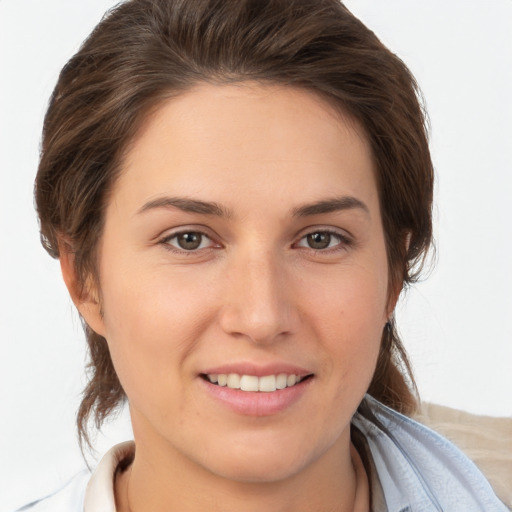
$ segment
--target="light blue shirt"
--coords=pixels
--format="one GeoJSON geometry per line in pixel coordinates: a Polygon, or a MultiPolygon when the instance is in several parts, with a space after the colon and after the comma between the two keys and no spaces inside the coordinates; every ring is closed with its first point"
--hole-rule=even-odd
{"type": "MultiPolygon", "coordinates": [[[[438,434],[417,422],[385,406],[367,395],[353,419],[353,426],[363,434],[370,450],[374,472],[372,484],[372,496],[374,503],[374,512],[508,512],[507,508],[496,496],[487,480],[472,462],[454,445],[438,434]]],[[[132,441],[113,447],[102,459],[93,473],[84,470],[61,489],[50,496],[22,508],[17,512],[115,512],[113,484],[115,472],[120,460],[135,449],[132,441]]]]}
{"type": "Polygon", "coordinates": [[[489,483],[475,465],[451,442],[423,425],[383,405],[367,395],[352,423],[364,436],[368,444],[379,481],[381,486],[388,512],[507,512],[507,508],[496,496],[489,483]]]}

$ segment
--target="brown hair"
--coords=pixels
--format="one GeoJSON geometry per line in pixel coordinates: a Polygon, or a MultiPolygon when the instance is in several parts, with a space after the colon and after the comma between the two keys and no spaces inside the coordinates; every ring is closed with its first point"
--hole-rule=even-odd
{"type": "MultiPolygon", "coordinates": [[[[44,123],[42,150],[35,191],[43,245],[53,257],[59,257],[59,242],[66,240],[75,258],[75,269],[80,282],[97,278],[95,251],[101,234],[104,208],[119,171],[122,157],[145,117],[165,99],[176,95],[201,82],[227,83],[251,80],[303,88],[319,93],[354,117],[364,129],[373,150],[388,257],[390,293],[415,280],[432,240],[431,209],[433,186],[433,171],[428,146],[424,114],[414,78],[402,61],[383,46],[376,36],[336,0],[128,0],[109,12],[63,69],[51,99],[44,123]]],[[[112,363],[105,339],[84,325],[90,351],[89,378],[77,416],[80,438],[88,441],[86,424],[92,414],[98,427],[126,398],[112,363]]],[[[409,364],[392,319],[384,328],[379,358],[369,393],[387,405],[408,414],[416,405],[416,389],[409,364]]]]}

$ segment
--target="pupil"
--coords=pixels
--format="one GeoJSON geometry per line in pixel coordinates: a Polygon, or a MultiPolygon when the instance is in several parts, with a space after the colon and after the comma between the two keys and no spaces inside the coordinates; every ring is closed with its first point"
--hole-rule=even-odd
{"type": "Polygon", "coordinates": [[[199,233],[195,233],[191,232],[192,233],[185,233],[178,235],[178,244],[182,249],[191,250],[197,249],[201,243],[201,236],[199,233]]]}
{"type": "Polygon", "coordinates": [[[311,248],[318,249],[324,249],[328,247],[330,243],[331,239],[331,235],[328,233],[317,232],[319,233],[314,233],[307,235],[308,243],[311,248]]]}

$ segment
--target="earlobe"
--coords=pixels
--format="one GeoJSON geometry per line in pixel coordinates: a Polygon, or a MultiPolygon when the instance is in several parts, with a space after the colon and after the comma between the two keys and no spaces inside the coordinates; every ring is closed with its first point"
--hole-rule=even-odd
{"type": "Polygon", "coordinates": [[[397,286],[395,290],[390,295],[388,299],[387,312],[386,310],[387,316],[387,321],[389,321],[393,315],[397,303],[402,290],[402,286],[397,286]]]}
{"type": "Polygon", "coordinates": [[[91,282],[81,283],[76,274],[75,263],[75,256],[70,244],[62,240],[59,243],[59,258],[62,276],[71,298],[75,306],[90,328],[100,335],[105,337],[105,330],[99,295],[91,282]]]}

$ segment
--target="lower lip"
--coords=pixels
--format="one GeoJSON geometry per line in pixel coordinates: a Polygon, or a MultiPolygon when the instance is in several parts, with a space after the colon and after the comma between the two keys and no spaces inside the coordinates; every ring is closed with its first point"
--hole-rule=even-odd
{"type": "Polygon", "coordinates": [[[200,377],[200,380],[209,394],[214,398],[236,413],[249,416],[268,416],[276,414],[287,409],[297,402],[303,395],[311,383],[314,378],[311,377],[293,386],[271,392],[248,392],[217,385],[210,382],[200,377]]]}

